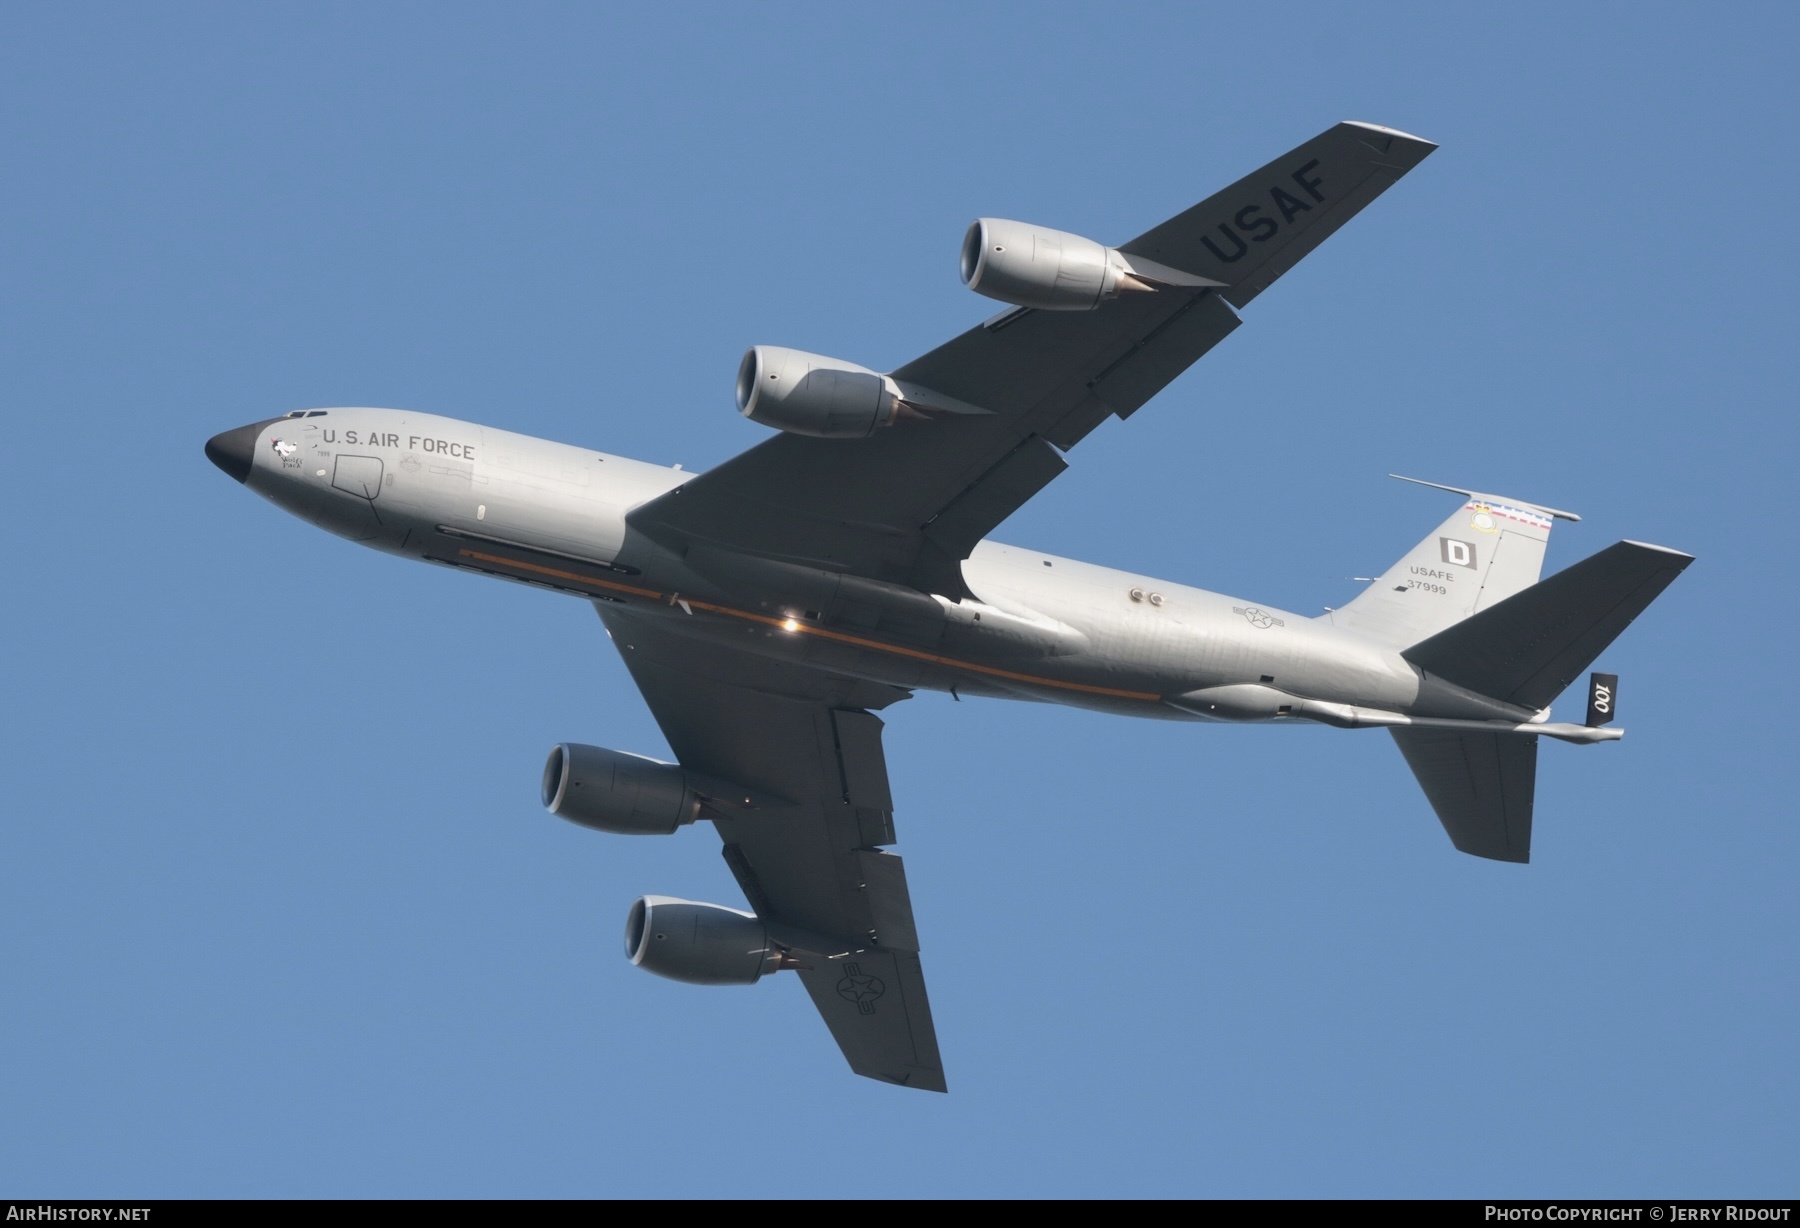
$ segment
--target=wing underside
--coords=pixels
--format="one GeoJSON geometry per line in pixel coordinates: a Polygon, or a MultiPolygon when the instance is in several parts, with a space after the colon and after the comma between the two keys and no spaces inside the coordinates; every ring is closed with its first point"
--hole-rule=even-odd
{"type": "Polygon", "coordinates": [[[677,759],[689,770],[745,786],[766,803],[729,811],[709,809],[728,865],[753,909],[802,965],[799,976],[855,1073],[904,1085],[943,1092],[945,1084],[919,958],[919,944],[902,859],[882,848],[895,842],[880,719],[870,711],[907,696],[901,690],[793,666],[675,634],[651,618],[601,604],[599,612],[677,759]]]}
{"type": "Polygon", "coordinates": [[[695,542],[743,550],[958,597],[965,595],[958,565],[978,541],[1065,468],[1064,454],[1108,416],[1128,417],[1239,325],[1237,311],[1436,148],[1430,142],[1369,125],[1344,122],[1120,248],[1214,282],[1217,288],[1179,288],[1121,296],[1087,312],[1013,309],[893,371],[897,379],[987,411],[904,423],[862,439],[821,439],[787,433],[768,440],[631,513],[634,528],[680,554],[695,542]]]}

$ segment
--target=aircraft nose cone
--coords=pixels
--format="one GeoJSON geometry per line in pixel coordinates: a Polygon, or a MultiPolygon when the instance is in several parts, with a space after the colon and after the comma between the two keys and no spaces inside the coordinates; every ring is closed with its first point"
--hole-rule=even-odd
{"type": "Polygon", "coordinates": [[[246,480],[252,468],[255,444],[266,422],[259,422],[223,432],[209,439],[205,446],[205,455],[221,470],[241,483],[246,480]]]}

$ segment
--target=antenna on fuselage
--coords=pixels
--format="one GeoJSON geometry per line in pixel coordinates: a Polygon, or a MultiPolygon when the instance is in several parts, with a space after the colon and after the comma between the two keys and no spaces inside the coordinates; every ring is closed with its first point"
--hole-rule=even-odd
{"type": "MultiPolygon", "coordinates": [[[[1506,502],[1495,497],[1472,490],[1389,473],[1389,477],[1406,482],[1454,493],[1470,498],[1506,502]]],[[[1581,517],[1577,514],[1534,503],[1528,503],[1527,506],[1549,516],[1579,523],[1581,517]]]]}

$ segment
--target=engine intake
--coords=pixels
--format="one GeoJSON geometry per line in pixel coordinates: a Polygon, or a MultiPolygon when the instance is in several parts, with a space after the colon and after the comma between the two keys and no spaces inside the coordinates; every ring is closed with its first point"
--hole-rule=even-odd
{"type": "Polygon", "coordinates": [[[902,398],[893,381],[873,371],[851,363],[783,347],[755,346],[745,353],[737,376],[736,396],[739,412],[753,421],[791,433],[826,438],[863,438],[896,420],[902,398]]]}
{"type": "Polygon", "coordinates": [[[755,915],[716,905],[660,896],[643,896],[632,905],[626,922],[625,951],[633,965],[666,978],[697,984],[750,984],[768,972],[790,965],[783,952],[770,943],[765,925],[755,915]]]}
{"type": "Polygon", "coordinates": [[[544,770],[541,793],[544,805],[558,817],[589,828],[623,834],[668,834],[695,818],[701,805],[699,796],[680,766],[594,746],[564,743],[552,748],[544,770]]]}

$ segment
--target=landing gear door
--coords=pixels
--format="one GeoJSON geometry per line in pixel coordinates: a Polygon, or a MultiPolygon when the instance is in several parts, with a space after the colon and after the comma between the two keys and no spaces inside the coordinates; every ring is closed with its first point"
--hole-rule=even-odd
{"type": "Polygon", "coordinates": [[[336,458],[332,478],[332,485],[342,491],[372,501],[378,497],[381,489],[383,474],[383,462],[377,457],[338,454],[336,458]]]}

